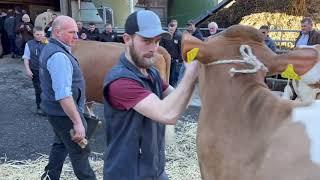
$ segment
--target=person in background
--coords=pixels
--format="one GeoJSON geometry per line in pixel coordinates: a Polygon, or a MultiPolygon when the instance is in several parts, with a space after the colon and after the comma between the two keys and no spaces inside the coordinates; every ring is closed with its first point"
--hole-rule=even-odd
{"type": "Polygon", "coordinates": [[[14,28],[18,28],[17,27],[22,21],[22,16],[23,16],[21,7],[20,6],[16,6],[15,8],[14,6],[14,10],[15,22],[16,27],[14,28]]]}
{"type": "Polygon", "coordinates": [[[34,39],[27,42],[26,43],[24,50],[24,55],[21,57],[23,58],[27,76],[31,79],[32,79],[33,86],[35,90],[36,104],[36,113],[40,115],[44,115],[44,113],[41,109],[40,107],[41,99],[40,95],[41,95],[40,81],[39,76],[39,57],[41,52],[43,48],[46,44],[46,39],[44,35],[44,31],[42,27],[37,26],[33,28],[33,35],[34,39]]]}
{"type": "Polygon", "coordinates": [[[269,36],[269,28],[270,30],[269,26],[265,25],[264,25],[260,27],[259,30],[264,36],[264,41],[267,46],[274,52],[278,51],[277,50],[276,44],[275,43],[269,36]]]}
{"type": "Polygon", "coordinates": [[[4,23],[7,16],[7,13],[4,11],[0,10],[0,33],[1,39],[2,53],[0,54],[0,58],[2,58],[2,56],[10,53],[9,43],[7,34],[4,27],[4,23]]]}
{"type": "Polygon", "coordinates": [[[52,29],[52,25],[53,21],[57,18],[57,14],[54,13],[51,15],[52,21],[49,22],[47,26],[46,26],[44,30],[46,37],[48,37],[48,39],[51,35],[52,29]]]}
{"type": "Polygon", "coordinates": [[[187,22],[187,32],[189,32],[193,36],[203,41],[204,40],[203,36],[201,32],[198,28],[195,27],[195,25],[194,21],[190,20],[187,22]]]}
{"type": "Polygon", "coordinates": [[[168,30],[172,37],[172,38],[168,40],[163,38],[161,39],[160,44],[160,45],[166,49],[171,56],[170,76],[169,80],[169,84],[174,87],[176,87],[178,82],[179,75],[180,69],[183,64],[183,62],[181,54],[181,44],[182,34],[177,28],[177,20],[172,20],[168,25],[168,30]]]}
{"type": "Polygon", "coordinates": [[[98,41],[99,41],[99,38],[100,34],[98,29],[96,28],[94,23],[89,23],[89,27],[87,33],[87,40],[98,41]]]}
{"type": "Polygon", "coordinates": [[[218,26],[216,22],[210,22],[208,25],[209,34],[210,34],[207,38],[207,40],[213,37],[218,31],[218,26]]]}
{"type": "Polygon", "coordinates": [[[114,32],[111,24],[107,23],[105,27],[105,29],[100,35],[99,40],[102,42],[117,42],[117,34],[115,31],[114,32]]]}
{"type": "Polygon", "coordinates": [[[30,18],[28,14],[24,14],[22,17],[22,22],[19,24],[18,25],[16,31],[16,32],[19,36],[20,34],[21,40],[19,47],[17,44],[18,51],[20,55],[21,55],[25,46],[26,42],[33,39],[33,26],[30,22],[30,18]]]}
{"type": "Polygon", "coordinates": [[[11,55],[12,58],[16,58],[18,56],[17,51],[16,44],[15,39],[16,41],[16,27],[15,22],[14,11],[11,9],[9,9],[7,15],[7,17],[4,22],[4,30],[8,37],[9,46],[11,55]]]}
{"type": "Polygon", "coordinates": [[[104,111],[106,122],[106,146],[104,162],[104,180],[169,180],[165,170],[165,124],[175,124],[180,116],[185,110],[192,94],[198,75],[198,62],[194,60],[191,64],[186,64],[186,72],[184,77],[176,89],[164,82],[161,78],[158,70],[153,67],[155,65],[154,56],[157,51],[161,37],[163,38],[170,39],[171,35],[162,29],[160,19],[154,12],[147,10],[140,10],[129,15],[125,24],[125,33],[122,35],[125,43],[125,51],[121,55],[118,63],[110,70],[105,79],[103,93],[105,101],[104,104],[104,111]]]}
{"type": "Polygon", "coordinates": [[[306,17],[301,20],[301,31],[295,42],[295,46],[307,45],[311,45],[320,44],[320,33],[313,29],[313,21],[310,17],[306,17]]]}
{"type": "Polygon", "coordinates": [[[80,39],[85,40],[87,39],[87,34],[86,34],[88,30],[84,27],[83,28],[83,23],[81,21],[77,21],[77,24],[78,30],[77,34],[80,39]]]}
{"type": "Polygon", "coordinates": [[[85,101],[85,81],[78,62],[71,52],[71,47],[78,38],[77,34],[78,30],[76,23],[71,17],[65,16],[59,16],[52,22],[52,35],[47,45],[42,50],[40,57],[40,81],[42,93],[41,94],[41,108],[47,115],[49,121],[54,131],[55,137],[54,141],[52,145],[48,163],[41,178],[43,180],[58,180],[65,160],[68,154],[75,174],[78,179],[91,180],[97,180],[89,162],[88,158],[90,153],[90,147],[84,142],[86,135],[86,121],[83,116],[85,101]],[[84,145],[81,148],[78,143],[84,145]]]}

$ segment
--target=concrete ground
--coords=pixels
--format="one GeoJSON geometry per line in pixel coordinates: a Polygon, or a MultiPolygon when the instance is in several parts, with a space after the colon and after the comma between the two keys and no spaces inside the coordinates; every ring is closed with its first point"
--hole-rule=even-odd
{"type": "MultiPolygon", "coordinates": [[[[40,116],[35,113],[36,108],[35,103],[34,91],[31,80],[26,77],[25,73],[23,63],[20,59],[12,59],[6,56],[0,60],[0,138],[0,164],[6,158],[9,160],[16,160],[35,159],[41,154],[48,154],[50,150],[50,146],[53,138],[53,132],[45,116],[40,116]]],[[[191,118],[194,122],[198,119],[200,100],[199,102],[198,90],[196,90],[191,101],[191,105],[179,120],[185,121],[185,117],[191,118]]],[[[105,135],[103,127],[97,130],[97,134],[90,140],[92,152],[102,153],[105,147],[105,135]]],[[[101,105],[96,104],[94,108],[99,117],[103,117],[103,109],[101,105]]]]}

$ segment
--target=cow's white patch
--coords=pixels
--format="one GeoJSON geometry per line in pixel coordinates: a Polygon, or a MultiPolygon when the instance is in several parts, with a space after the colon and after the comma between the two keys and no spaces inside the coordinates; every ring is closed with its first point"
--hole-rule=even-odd
{"type": "Polygon", "coordinates": [[[319,62],[315,64],[312,69],[308,71],[308,72],[301,76],[301,81],[305,82],[307,84],[314,84],[320,81],[320,64],[319,62]]]}
{"type": "Polygon", "coordinates": [[[301,123],[305,126],[308,137],[309,135],[311,145],[310,149],[310,153],[311,159],[314,163],[316,163],[320,165],[320,100],[318,100],[313,102],[310,106],[304,107],[300,107],[293,109],[292,118],[293,116],[293,122],[297,122],[301,123]]]}
{"type": "Polygon", "coordinates": [[[292,84],[297,95],[300,100],[306,102],[310,102],[316,99],[318,93],[320,93],[320,89],[313,88],[307,84],[303,81],[292,81],[292,84]]]}

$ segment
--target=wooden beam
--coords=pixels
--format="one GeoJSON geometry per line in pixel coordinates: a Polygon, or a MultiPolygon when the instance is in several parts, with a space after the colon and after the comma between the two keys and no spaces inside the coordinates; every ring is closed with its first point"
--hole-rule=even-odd
{"type": "Polygon", "coordinates": [[[0,3],[1,4],[22,4],[20,5],[27,4],[42,5],[47,6],[54,6],[55,4],[55,2],[54,1],[40,0],[1,0],[0,3]]]}

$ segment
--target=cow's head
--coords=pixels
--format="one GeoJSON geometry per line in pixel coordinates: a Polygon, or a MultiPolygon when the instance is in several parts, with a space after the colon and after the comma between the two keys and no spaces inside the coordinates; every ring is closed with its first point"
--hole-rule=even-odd
{"type": "MultiPolygon", "coordinates": [[[[268,69],[268,75],[280,74],[282,72],[287,68],[288,64],[292,64],[296,73],[301,76],[306,74],[319,62],[320,56],[319,58],[320,45],[311,48],[309,47],[304,47],[295,49],[284,54],[277,54],[271,51],[265,44],[263,34],[256,29],[252,27],[241,25],[234,25],[222,32],[209,39],[207,42],[203,42],[187,34],[183,34],[182,47],[182,54],[184,59],[186,60],[187,52],[194,48],[199,48],[199,52],[196,58],[199,61],[203,64],[207,64],[215,62],[215,61],[233,59],[241,59],[240,48],[241,45],[247,45],[251,47],[253,53],[268,69]]],[[[318,72],[318,79],[320,79],[320,72],[318,72]]]]}

